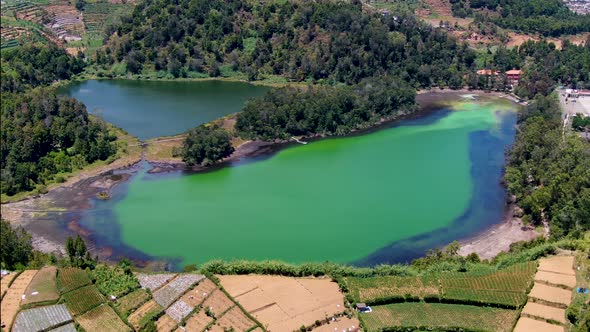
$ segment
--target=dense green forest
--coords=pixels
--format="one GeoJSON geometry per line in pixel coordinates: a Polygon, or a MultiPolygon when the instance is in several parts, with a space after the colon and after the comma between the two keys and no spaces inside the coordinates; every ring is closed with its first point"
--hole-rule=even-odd
{"type": "Polygon", "coordinates": [[[184,140],[181,152],[183,161],[190,165],[202,164],[206,165],[211,164],[228,156],[234,151],[231,142],[231,135],[225,130],[217,126],[202,125],[189,131],[187,138],[184,140]]]}
{"type": "Polygon", "coordinates": [[[583,114],[576,114],[572,119],[572,127],[574,130],[581,131],[585,131],[590,130],[590,117],[582,115],[583,114]]]}
{"type": "Polygon", "coordinates": [[[43,186],[48,180],[65,181],[62,177],[56,174],[79,169],[95,160],[105,160],[117,151],[112,141],[116,138],[110,135],[106,125],[102,120],[90,118],[84,105],[74,99],[57,95],[51,89],[40,88],[22,93],[1,93],[1,143],[0,147],[1,163],[1,192],[11,195],[21,191],[28,191],[36,188],[43,192],[43,186]]]}
{"type": "Polygon", "coordinates": [[[272,1],[266,4],[257,1],[181,0],[173,2],[153,0],[145,0],[136,7],[131,17],[123,18],[121,24],[111,29],[116,35],[111,37],[105,50],[97,53],[95,60],[99,67],[119,69],[122,63],[129,73],[161,71],[178,78],[200,74],[219,76],[222,71],[242,72],[250,80],[280,75],[294,81],[315,81],[357,83],[367,77],[392,74],[400,77],[416,87],[442,86],[461,87],[463,75],[475,60],[475,53],[465,45],[460,45],[443,31],[420,21],[410,12],[400,12],[393,16],[362,12],[360,1],[272,1]]]}
{"type": "Polygon", "coordinates": [[[508,155],[508,164],[505,176],[509,193],[515,196],[518,204],[524,211],[523,220],[535,224],[547,221],[551,229],[551,236],[555,238],[574,232],[579,232],[590,228],[590,145],[575,134],[564,133],[559,104],[553,95],[545,97],[538,95],[534,101],[519,114],[518,131],[515,142],[508,155]]]}
{"type": "Polygon", "coordinates": [[[238,115],[236,125],[236,129],[243,137],[267,140],[280,139],[287,139],[292,136],[337,135],[347,134],[356,129],[365,128],[378,123],[381,119],[394,117],[410,113],[415,110],[415,90],[402,81],[389,77],[366,79],[354,86],[339,86],[335,87],[319,86],[311,86],[306,89],[302,89],[291,87],[271,90],[264,96],[250,101],[238,115]]]}
{"type": "Polygon", "coordinates": [[[21,92],[33,87],[50,84],[55,81],[69,79],[72,75],[80,73],[84,67],[84,63],[81,58],[68,56],[64,49],[52,44],[47,45],[35,44],[30,44],[9,50],[2,50],[1,55],[0,78],[2,92],[21,92]]]}
{"type": "Polygon", "coordinates": [[[559,36],[563,34],[573,34],[590,31],[590,16],[586,15],[579,15],[569,10],[562,0],[451,0],[452,6],[453,14],[460,17],[475,16],[480,19],[490,21],[504,28],[512,29],[526,33],[539,33],[546,36],[559,36]]]}

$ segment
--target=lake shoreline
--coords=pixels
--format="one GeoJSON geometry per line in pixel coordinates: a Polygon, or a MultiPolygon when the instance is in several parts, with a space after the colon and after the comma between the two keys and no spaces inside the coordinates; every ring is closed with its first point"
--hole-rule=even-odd
{"type": "MultiPolygon", "coordinates": [[[[24,202],[25,206],[39,206],[36,201],[45,197],[54,198],[60,196],[60,190],[67,188],[78,192],[77,197],[87,202],[77,208],[84,208],[92,199],[96,198],[96,187],[109,193],[115,186],[128,180],[132,176],[124,177],[118,181],[109,181],[105,180],[113,174],[120,171],[130,171],[130,175],[137,172],[137,165],[142,162],[146,162],[150,164],[149,174],[180,171],[197,172],[207,172],[230,166],[244,158],[261,156],[270,157],[282,149],[298,144],[290,140],[277,142],[247,141],[237,147],[235,152],[221,162],[210,166],[201,166],[194,168],[187,168],[183,162],[173,161],[149,160],[143,156],[139,159],[121,166],[117,161],[105,167],[100,174],[80,174],[75,183],[68,183],[51,189],[49,193],[36,197],[30,197],[22,201],[2,205],[2,215],[15,224],[22,224],[26,214],[18,214],[18,206],[24,202]],[[103,184],[97,186],[96,183],[103,184]]],[[[450,90],[421,91],[418,94],[417,99],[426,99],[426,104],[419,104],[420,109],[412,113],[388,119],[383,119],[378,123],[368,128],[354,131],[347,136],[317,136],[301,138],[310,141],[315,141],[327,138],[333,138],[363,135],[389,127],[402,120],[416,118],[423,116],[442,106],[439,99],[448,99],[450,95],[455,94],[459,97],[467,93],[482,96],[501,97],[506,98],[506,94],[494,93],[484,93],[480,91],[458,90],[450,90]]],[[[34,243],[36,248],[45,252],[63,252],[63,244],[38,233],[34,233],[34,243]]],[[[67,227],[74,233],[83,233],[85,239],[90,242],[89,248],[95,247],[90,235],[80,224],[72,224],[67,227]]],[[[100,254],[102,260],[114,262],[108,253],[110,248],[100,248],[93,250],[93,254],[100,254]]],[[[506,218],[500,224],[495,225],[475,237],[484,238],[485,234],[498,233],[495,228],[506,223],[506,218]]],[[[481,250],[487,245],[483,242],[478,242],[471,238],[471,242],[467,243],[463,239],[464,247],[470,244],[481,250]]]]}

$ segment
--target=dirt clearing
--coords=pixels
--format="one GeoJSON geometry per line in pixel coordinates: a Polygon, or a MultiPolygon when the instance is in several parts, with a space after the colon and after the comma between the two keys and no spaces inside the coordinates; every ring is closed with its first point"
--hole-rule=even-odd
{"type": "Polygon", "coordinates": [[[531,298],[537,299],[555,304],[559,306],[566,307],[570,305],[572,296],[572,291],[556,287],[544,285],[545,284],[535,283],[529,295],[530,299],[531,298]]]}
{"type": "Polygon", "coordinates": [[[4,295],[7,290],[8,290],[9,286],[14,279],[18,274],[19,273],[13,272],[3,277],[2,278],[0,282],[0,300],[4,295]]]}
{"type": "Polygon", "coordinates": [[[20,306],[21,299],[24,294],[26,289],[38,270],[26,270],[19,275],[12,283],[10,287],[7,291],[0,304],[0,325],[5,326],[10,329],[16,314],[20,306]]]}
{"type": "Polygon", "coordinates": [[[541,271],[551,272],[569,275],[575,276],[575,272],[573,267],[574,265],[574,256],[555,256],[541,259],[540,261],[538,270],[541,271]]]}
{"type": "Polygon", "coordinates": [[[278,276],[250,275],[239,275],[237,276],[218,276],[222,285],[244,308],[264,325],[270,331],[291,331],[299,329],[302,325],[309,326],[314,324],[316,320],[322,320],[344,311],[344,300],[337,284],[328,279],[308,278],[294,278],[278,276]]]}
{"type": "Polygon", "coordinates": [[[519,319],[513,332],[529,332],[533,331],[538,332],[564,332],[565,330],[563,327],[536,320],[529,318],[523,317],[519,319]]]}
{"type": "Polygon", "coordinates": [[[565,309],[557,308],[532,302],[528,302],[525,306],[522,312],[523,315],[528,315],[545,319],[553,320],[561,323],[566,324],[565,309]]]}

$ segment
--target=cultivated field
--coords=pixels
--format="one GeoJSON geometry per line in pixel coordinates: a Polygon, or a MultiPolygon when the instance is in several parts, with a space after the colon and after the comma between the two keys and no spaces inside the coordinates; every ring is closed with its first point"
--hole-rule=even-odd
{"type": "Polygon", "coordinates": [[[153,293],[154,300],[164,308],[168,307],[191,287],[196,283],[206,278],[202,275],[192,274],[183,274],[178,276],[168,283],[153,293]]]}
{"type": "Polygon", "coordinates": [[[567,274],[550,272],[544,271],[538,271],[535,277],[535,281],[543,283],[546,283],[554,285],[561,286],[572,289],[576,286],[576,279],[575,275],[571,275],[567,274]]]}
{"type": "Polygon", "coordinates": [[[226,276],[218,276],[223,287],[252,315],[270,331],[291,331],[299,329],[302,325],[309,326],[314,324],[316,320],[322,320],[344,311],[344,304],[343,295],[339,290],[338,285],[328,279],[302,278],[293,278],[278,276],[254,275],[230,275],[226,276]]]}
{"type": "Polygon", "coordinates": [[[525,316],[529,316],[538,317],[544,319],[551,320],[562,323],[562,324],[566,324],[566,314],[565,309],[550,306],[532,302],[528,302],[523,309],[521,314],[525,316]]]}
{"type": "Polygon", "coordinates": [[[513,332],[532,332],[530,331],[539,332],[563,332],[565,331],[564,327],[556,325],[551,324],[530,318],[523,317],[519,319],[513,332]]]}
{"type": "Polygon", "coordinates": [[[128,321],[132,324],[135,329],[138,330],[140,326],[140,322],[142,318],[149,315],[154,315],[164,310],[155,300],[150,300],[140,307],[128,317],[128,321]]]}
{"type": "Polygon", "coordinates": [[[343,331],[352,332],[361,331],[359,320],[355,318],[340,317],[333,321],[328,324],[323,325],[319,327],[314,328],[312,332],[334,332],[343,331]]]}
{"type": "Polygon", "coordinates": [[[26,270],[19,275],[12,283],[0,303],[0,325],[10,327],[20,306],[21,300],[29,284],[37,272],[37,270],[26,270]]]}
{"type": "Polygon", "coordinates": [[[227,311],[231,307],[235,305],[233,301],[224,293],[220,290],[215,290],[211,295],[207,297],[203,304],[203,308],[208,308],[216,317],[220,317],[223,312],[227,311]]]}
{"type": "Polygon", "coordinates": [[[22,311],[17,315],[13,329],[14,332],[25,331],[42,331],[61,324],[72,321],[72,317],[64,304],[60,304],[58,305],[54,305],[30,309],[22,311]]]}
{"type": "Polygon", "coordinates": [[[189,305],[185,302],[181,300],[178,300],[167,309],[166,312],[167,316],[171,317],[174,321],[178,323],[183,319],[189,315],[194,309],[194,307],[189,305]]]}
{"type": "Polygon", "coordinates": [[[171,273],[161,274],[151,274],[137,273],[136,276],[142,288],[147,289],[153,292],[172,279],[177,275],[171,273]]]}
{"type": "Polygon", "coordinates": [[[61,294],[68,292],[87,285],[91,284],[91,281],[86,271],[76,268],[64,268],[58,270],[58,288],[61,294]]]}
{"type": "Polygon", "coordinates": [[[567,290],[560,288],[546,285],[538,283],[535,283],[529,295],[530,298],[541,300],[555,305],[561,307],[565,308],[571,304],[572,294],[571,290],[567,290]]]}
{"type": "Polygon", "coordinates": [[[190,332],[188,331],[203,331],[208,325],[214,321],[213,317],[209,317],[205,314],[204,310],[200,310],[199,312],[193,315],[186,321],[186,325],[184,330],[180,328],[175,331],[179,332],[184,331],[190,332]]]}
{"type": "Polygon", "coordinates": [[[37,273],[28,286],[25,293],[25,298],[21,301],[21,305],[24,305],[36,303],[56,301],[59,299],[59,293],[57,288],[56,279],[57,268],[53,266],[43,268],[37,273]]]}
{"type": "Polygon", "coordinates": [[[73,315],[76,316],[80,315],[96,307],[104,302],[104,298],[97,288],[93,285],[89,285],[70,292],[63,295],[63,298],[68,308],[73,315]]]}
{"type": "Polygon", "coordinates": [[[76,318],[76,321],[83,327],[86,332],[122,332],[131,330],[118,316],[114,310],[108,304],[104,304],[76,318]]]}
{"type": "Polygon", "coordinates": [[[416,327],[425,327],[441,329],[452,328],[460,328],[468,330],[504,332],[510,332],[512,327],[518,316],[518,311],[512,310],[474,306],[449,304],[431,303],[418,303],[405,303],[376,306],[372,307],[373,312],[369,313],[361,313],[359,316],[367,331],[381,331],[386,328],[401,327],[413,328],[416,327]]]}
{"type": "Polygon", "coordinates": [[[556,256],[540,259],[538,271],[544,271],[564,274],[575,275],[574,268],[573,270],[574,262],[574,256],[556,256]]]}
{"type": "Polygon", "coordinates": [[[74,323],[70,323],[51,330],[51,331],[48,332],[77,332],[76,328],[74,323]]]}
{"type": "Polygon", "coordinates": [[[12,272],[9,274],[4,276],[0,281],[0,300],[4,295],[5,293],[8,289],[13,280],[15,279],[18,274],[19,273],[13,272],[12,272]]]}
{"type": "Polygon", "coordinates": [[[202,304],[205,299],[214,291],[218,288],[212,281],[208,279],[204,279],[192,290],[187,293],[181,297],[181,300],[192,306],[196,306],[202,304]]]}
{"type": "Polygon", "coordinates": [[[365,302],[371,304],[399,299],[435,297],[450,300],[456,300],[490,304],[498,304],[516,307],[526,303],[526,293],[533,281],[533,277],[536,270],[536,262],[522,264],[518,264],[496,272],[480,275],[468,274],[456,272],[430,276],[410,277],[400,277],[394,276],[362,278],[346,278],[345,280],[354,298],[359,302],[365,302]]]}
{"type": "Polygon", "coordinates": [[[235,306],[228,311],[215,323],[225,330],[232,328],[236,331],[245,331],[257,325],[256,323],[246,316],[239,307],[235,306]]]}
{"type": "Polygon", "coordinates": [[[121,313],[126,314],[134,310],[144,303],[150,299],[150,295],[148,293],[145,289],[138,289],[127,295],[119,299],[116,304],[117,308],[121,313]]]}
{"type": "Polygon", "coordinates": [[[168,332],[172,331],[177,324],[177,322],[167,314],[165,314],[159,318],[156,323],[157,329],[158,332],[168,332]]]}

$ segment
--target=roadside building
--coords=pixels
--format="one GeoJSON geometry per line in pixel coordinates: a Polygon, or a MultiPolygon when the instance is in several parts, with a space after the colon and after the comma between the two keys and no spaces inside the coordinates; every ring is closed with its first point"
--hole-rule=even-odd
{"type": "Polygon", "coordinates": [[[518,84],[518,83],[522,74],[522,71],[520,70],[510,70],[505,73],[509,83],[510,84],[513,86],[519,85],[518,84]]]}

